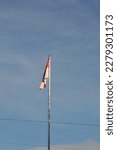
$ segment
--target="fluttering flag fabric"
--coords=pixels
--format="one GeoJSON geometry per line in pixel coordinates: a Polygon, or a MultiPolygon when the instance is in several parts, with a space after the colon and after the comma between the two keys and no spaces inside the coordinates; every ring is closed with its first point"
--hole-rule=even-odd
{"type": "Polygon", "coordinates": [[[50,64],[50,58],[48,56],[48,58],[44,72],[42,80],[40,87],[40,90],[46,88],[46,83],[48,78],[49,78],[50,64]]]}

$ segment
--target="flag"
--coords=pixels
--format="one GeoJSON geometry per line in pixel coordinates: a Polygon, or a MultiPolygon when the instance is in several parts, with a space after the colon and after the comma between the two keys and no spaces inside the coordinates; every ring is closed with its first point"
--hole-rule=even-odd
{"type": "Polygon", "coordinates": [[[48,57],[48,58],[44,72],[42,80],[40,87],[40,90],[46,88],[46,83],[48,78],[49,79],[50,65],[50,57],[48,57]]]}

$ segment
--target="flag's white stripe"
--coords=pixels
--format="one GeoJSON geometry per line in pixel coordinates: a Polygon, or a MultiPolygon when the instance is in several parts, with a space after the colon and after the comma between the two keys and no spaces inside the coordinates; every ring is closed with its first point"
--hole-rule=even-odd
{"type": "Polygon", "coordinates": [[[49,77],[49,66],[48,68],[47,66],[46,71],[44,79],[48,79],[49,77]]]}

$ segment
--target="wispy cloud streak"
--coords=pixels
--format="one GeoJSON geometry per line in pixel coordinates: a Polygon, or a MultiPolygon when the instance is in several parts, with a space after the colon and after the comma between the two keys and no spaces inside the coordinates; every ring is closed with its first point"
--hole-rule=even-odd
{"type": "MultiPolygon", "coordinates": [[[[76,145],[68,145],[54,146],[51,147],[51,150],[99,150],[99,143],[96,142],[91,140],[87,140],[89,141],[86,141],[80,144],[76,145]]],[[[34,149],[29,149],[32,150],[47,150],[47,148],[32,148],[34,149]]]]}

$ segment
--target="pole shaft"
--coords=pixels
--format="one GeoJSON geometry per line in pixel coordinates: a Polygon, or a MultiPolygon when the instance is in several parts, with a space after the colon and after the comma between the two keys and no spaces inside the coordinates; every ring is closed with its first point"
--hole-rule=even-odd
{"type": "Polygon", "coordinates": [[[50,150],[50,126],[51,114],[51,110],[50,112],[51,108],[51,57],[50,56],[48,57],[49,61],[49,70],[48,68],[49,74],[48,87],[48,150],[50,150]]]}

